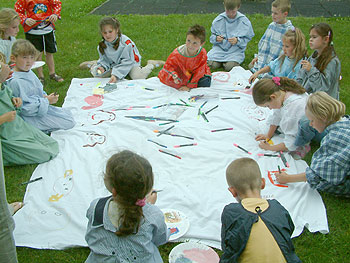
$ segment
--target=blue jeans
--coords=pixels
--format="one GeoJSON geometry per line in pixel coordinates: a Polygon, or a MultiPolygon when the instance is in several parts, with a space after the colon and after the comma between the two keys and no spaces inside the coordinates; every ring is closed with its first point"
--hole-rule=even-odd
{"type": "Polygon", "coordinates": [[[298,131],[294,145],[299,146],[303,146],[309,143],[313,140],[319,142],[323,139],[322,138],[327,134],[324,130],[321,134],[315,129],[309,125],[309,121],[307,117],[305,115],[299,120],[298,125],[298,131]]]}

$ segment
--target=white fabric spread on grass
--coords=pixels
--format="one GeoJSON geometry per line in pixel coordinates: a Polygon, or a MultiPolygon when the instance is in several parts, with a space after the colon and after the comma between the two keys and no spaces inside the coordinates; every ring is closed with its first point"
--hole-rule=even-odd
{"type": "MultiPolygon", "coordinates": [[[[110,93],[93,96],[94,89],[107,83],[108,79],[73,79],[63,106],[72,110],[77,124],[73,129],[66,131],[58,131],[51,134],[59,142],[60,152],[56,158],[37,167],[31,178],[43,177],[43,179],[28,185],[24,200],[26,205],[15,214],[16,227],[15,232],[16,245],[40,248],[61,249],[72,246],[87,246],[84,238],[87,221],[85,215],[90,202],[96,198],[109,195],[104,186],[102,173],[107,159],[116,151],[127,149],[137,152],[148,159],[153,167],[155,178],[155,189],[160,189],[157,204],[160,208],[169,208],[181,211],[189,217],[190,228],[183,238],[199,240],[203,243],[216,247],[220,247],[221,214],[224,206],[235,201],[228,191],[225,176],[226,167],[232,160],[242,157],[252,157],[259,163],[263,177],[266,179],[266,186],[261,195],[266,198],[276,198],[290,213],[295,225],[293,236],[299,236],[305,226],[312,232],[328,233],[328,226],[325,208],[320,195],[305,183],[297,183],[282,187],[271,184],[269,176],[276,172],[278,165],[289,173],[303,172],[308,165],[303,161],[295,161],[289,154],[285,155],[291,167],[287,169],[279,157],[259,157],[257,153],[263,153],[254,139],[255,135],[267,130],[265,121],[270,113],[268,109],[256,107],[251,97],[245,90],[250,72],[239,67],[233,69],[230,73],[218,72],[213,74],[212,88],[197,88],[189,92],[181,92],[160,83],[158,78],[120,82],[117,89],[110,93]],[[153,122],[133,119],[124,117],[137,115],[179,119],[177,123],[159,126],[163,121],[153,122]],[[181,103],[180,98],[187,102],[190,96],[205,94],[204,99],[189,103],[195,107],[172,106],[162,107],[155,109],[151,107],[168,103],[181,103]],[[194,140],[166,135],[157,136],[154,130],[163,130],[175,124],[170,133],[194,137],[194,140]],[[220,106],[207,114],[208,122],[198,115],[198,108],[207,100],[201,111],[207,111],[218,104],[220,106]],[[250,151],[252,155],[247,154],[233,145],[235,143],[250,151]],[[198,145],[178,148],[173,146],[198,142],[198,145]],[[232,131],[211,132],[211,130],[231,127],[232,131]],[[159,152],[159,149],[178,155],[181,159],[159,152]],[[166,149],[146,140],[153,140],[167,146],[166,149]],[[240,99],[221,99],[240,96],[240,99]],[[132,106],[151,106],[146,108],[130,107],[132,106]]],[[[280,138],[273,138],[274,143],[278,142],[280,138]]]]}

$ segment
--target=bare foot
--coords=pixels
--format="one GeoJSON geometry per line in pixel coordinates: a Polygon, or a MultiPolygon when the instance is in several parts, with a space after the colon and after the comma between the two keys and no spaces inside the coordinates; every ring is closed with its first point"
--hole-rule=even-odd
{"type": "Polygon", "coordinates": [[[9,207],[11,215],[14,215],[18,210],[22,208],[24,204],[21,202],[15,202],[10,204],[9,203],[9,207]]]}

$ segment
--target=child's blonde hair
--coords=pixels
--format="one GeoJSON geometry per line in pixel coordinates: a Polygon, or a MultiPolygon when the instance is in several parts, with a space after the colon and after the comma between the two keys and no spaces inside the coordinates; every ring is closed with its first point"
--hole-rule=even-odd
{"type": "Polygon", "coordinates": [[[256,105],[261,105],[271,100],[270,96],[275,93],[279,91],[291,92],[295,94],[302,94],[306,92],[304,88],[298,83],[294,80],[286,77],[275,77],[272,79],[261,79],[254,85],[252,93],[253,99],[256,105]]]}
{"type": "Polygon", "coordinates": [[[241,0],[224,0],[224,6],[226,10],[233,10],[240,7],[241,3],[241,0]]]}
{"type": "Polygon", "coordinates": [[[255,160],[248,158],[239,158],[230,163],[226,170],[226,178],[227,182],[230,187],[234,187],[239,193],[243,194],[250,190],[261,190],[261,174],[260,169],[258,165],[255,160]]]}
{"type": "MultiPolygon", "coordinates": [[[[100,20],[99,25],[100,32],[102,32],[104,26],[109,25],[113,28],[113,29],[118,31],[118,38],[113,47],[116,51],[118,49],[120,42],[120,38],[122,33],[120,28],[121,26],[120,22],[115,18],[111,17],[105,17],[100,20]]],[[[101,54],[105,54],[105,51],[104,51],[107,47],[107,46],[104,41],[105,41],[103,37],[102,36],[102,41],[99,42],[99,50],[101,54]]]]}
{"type": "Polygon", "coordinates": [[[335,99],[322,90],[317,92],[313,93],[309,96],[306,106],[306,110],[310,112],[314,117],[322,121],[325,121],[326,125],[327,126],[336,122],[340,120],[341,117],[345,115],[346,108],[345,104],[335,99]]]}
{"type": "Polygon", "coordinates": [[[323,50],[321,54],[317,54],[317,52],[315,52],[314,57],[318,57],[315,66],[319,71],[323,73],[326,68],[328,64],[336,54],[335,50],[333,46],[333,32],[330,26],[326,23],[319,23],[314,25],[310,28],[310,32],[313,28],[317,33],[317,34],[323,38],[328,36],[328,43],[326,47],[323,50]]]}
{"type": "MultiPolygon", "coordinates": [[[[301,30],[298,28],[292,28],[294,29],[290,29],[283,35],[282,39],[284,40],[288,40],[294,47],[293,51],[294,61],[295,59],[293,66],[293,72],[295,71],[295,67],[301,59],[302,59],[307,56],[307,50],[305,41],[305,37],[301,30]]],[[[279,57],[280,63],[280,68],[282,68],[282,65],[286,56],[284,53],[279,57]]]]}
{"type": "Polygon", "coordinates": [[[283,13],[285,12],[289,13],[291,8],[291,4],[289,0],[276,0],[272,2],[272,7],[274,7],[278,9],[283,13]]]}
{"type": "Polygon", "coordinates": [[[120,210],[120,217],[118,222],[115,222],[120,226],[115,235],[124,236],[137,233],[143,216],[143,212],[142,207],[137,202],[144,199],[148,193],[152,190],[154,180],[152,168],[149,162],[144,158],[128,150],[125,150],[111,156],[107,162],[105,174],[104,178],[107,185],[116,190],[115,200],[120,210]]]}
{"type": "Polygon", "coordinates": [[[32,43],[27,40],[23,39],[18,39],[20,40],[16,40],[12,47],[11,54],[16,57],[21,56],[25,56],[32,55],[36,58],[37,57],[39,52],[38,51],[34,46],[32,43]]]}
{"type": "Polygon", "coordinates": [[[8,8],[4,8],[0,10],[0,38],[3,39],[4,39],[5,35],[5,31],[10,27],[12,22],[17,19],[20,20],[20,18],[18,14],[15,10],[8,8]]]}

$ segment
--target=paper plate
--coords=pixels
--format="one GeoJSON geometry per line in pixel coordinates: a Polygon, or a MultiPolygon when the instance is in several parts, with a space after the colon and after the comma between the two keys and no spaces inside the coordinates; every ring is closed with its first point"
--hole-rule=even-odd
{"type": "Polygon", "coordinates": [[[46,64],[45,63],[44,61],[35,61],[31,69],[33,69],[41,67],[46,64]]]}
{"type": "Polygon", "coordinates": [[[218,254],[211,248],[203,244],[192,242],[185,242],[187,243],[182,243],[178,245],[172,249],[169,255],[169,263],[218,263],[220,259],[219,258],[218,254]]]}
{"type": "Polygon", "coordinates": [[[179,211],[174,209],[162,209],[162,211],[164,215],[165,222],[167,226],[170,231],[170,236],[169,240],[172,241],[177,239],[184,235],[188,230],[190,225],[188,217],[182,212],[179,211]]]}

